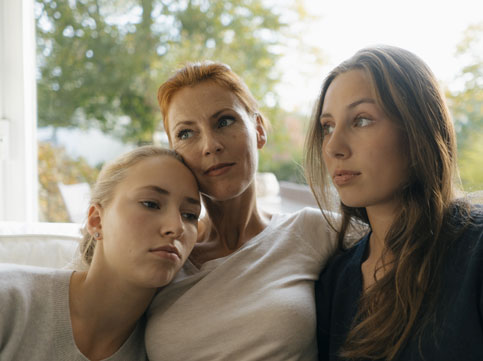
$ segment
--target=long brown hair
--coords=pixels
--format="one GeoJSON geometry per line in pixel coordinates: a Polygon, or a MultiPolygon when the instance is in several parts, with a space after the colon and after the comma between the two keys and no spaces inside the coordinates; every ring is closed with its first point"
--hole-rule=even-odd
{"type": "MultiPolygon", "coordinates": [[[[401,129],[407,149],[401,149],[407,154],[409,167],[409,179],[399,193],[400,207],[385,239],[385,251],[393,256],[389,271],[361,296],[353,325],[340,352],[341,356],[350,359],[380,359],[393,360],[411,336],[418,334],[435,316],[434,305],[440,288],[442,264],[455,230],[448,222],[450,212],[454,203],[454,188],[457,178],[455,133],[446,103],[435,77],[429,68],[420,58],[406,50],[389,46],[380,46],[363,49],[334,69],[325,80],[311,122],[305,145],[305,165],[307,180],[320,206],[324,211],[334,204],[334,195],[322,156],[323,131],[319,121],[326,93],[333,80],[339,75],[350,70],[362,70],[369,76],[376,94],[376,101],[390,119],[395,120],[401,129]]],[[[355,221],[369,222],[365,208],[350,208],[338,202],[341,206],[342,219],[338,227],[340,249],[344,249],[343,241],[349,225],[355,221]]],[[[465,207],[457,207],[460,213],[466,213],[465,207]]]]}

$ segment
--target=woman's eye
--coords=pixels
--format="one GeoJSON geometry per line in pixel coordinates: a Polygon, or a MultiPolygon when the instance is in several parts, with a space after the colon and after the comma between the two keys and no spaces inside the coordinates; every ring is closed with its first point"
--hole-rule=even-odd
{"type": "Polygon", "coordinates": [[[158,203],[154,201],[144,201],[140,202],[144,207],[152,209],[160,209],[160,207],[158,203]]]}
{"type": "Polygon", "coordinates": [[[235,119],[233,117],[229,117],[225,116],[225,117],[220,118],[218,122],[217,127],[220,128],[228,126],[235,122],[235,119]]]}
{"type": "Polygon", "coordinates": [[[333,125],[329,123],[324,123],[326,124],[322,124],[323,135],[327,135],[332,134],[334,130],[334,126],[333,125]]]}
{"type": "Polygon", "coordinates": [[[189,129],[182,129],[184,130],[180,130],[176,135],[177,138],[181,140],[184,140],[192,137],[193,133],[193,131],[189,129]]]}
{"type": "Polygon", "coordinates": [[[189,221],[194,222],[194,221],[198,221],[199,217],[198,215],[194,213],[184,212],[182,213],[182,217],[183,217],[189,221]]]}
{"type": "Polygon", "coordinates": [[[354,126],[357,127],[364,127],[369,125],[374,121],[366,117],[359,117],[355,119],[354,126]]]}

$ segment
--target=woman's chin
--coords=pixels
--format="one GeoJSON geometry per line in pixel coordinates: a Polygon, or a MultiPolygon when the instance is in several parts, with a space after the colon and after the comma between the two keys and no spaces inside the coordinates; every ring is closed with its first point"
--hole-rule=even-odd
{"type": "Polygon", "coordinates": [[[356,199],[342,199],[341,197],[341,203],[345,206],[351,208],[362,208],[366,207],[366,202],[356,199]]]}
{"type": "Polygon", "coordinates": [[[226,186],[221,185],[216,187],[209,187],[211,189],[201,190],[201,194],[205,197],[214,202],[223,202],[233,200],[241,196],[246,192],[248,187],[244,187],[240,185],[235,185],[231,184],[226,186]]]}

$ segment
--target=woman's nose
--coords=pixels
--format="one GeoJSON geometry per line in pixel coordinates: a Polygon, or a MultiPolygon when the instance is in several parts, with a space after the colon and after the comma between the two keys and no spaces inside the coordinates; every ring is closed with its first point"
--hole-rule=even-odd
{"type": "Polygon", "coordinates": [[[161,219],[161,232],[162,236],[177,239],[181,238],[184,232],[184,228],[181,216],[178,211],[176,214],[165,214],[161,219]]]}
{"type": "Polygon", "coordinates": [[[350,156],[351,152],[349,144],[345,130],[336,128],[330,135],[325,135],[323,140],[324,150],[327,155],[331,157],[336,158],[342,159],[350,156]]]}
{"type": "Polygon", "coordinates": [[[222,143],[215,134],[207,134],[204,136],[203,145],[203,154],[206,156],[221,152],[224,148],[222,143]]]}

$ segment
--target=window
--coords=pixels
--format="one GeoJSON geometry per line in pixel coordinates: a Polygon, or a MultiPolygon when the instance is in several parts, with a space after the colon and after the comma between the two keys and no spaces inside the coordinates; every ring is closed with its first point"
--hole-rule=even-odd
{"type": "MultiPolygon", "coordinates": [[[[300,69],[292,84],[308,84],[307,79],[322,79],[325,71],[323,57],[318,56],[320,49],[311,54],[311,46],[302,46],[310,31],[301,30],[300,26],[309,25],[309,20],[300,21],[296,14],[288,15],[290,1],[275,2],[268,0],[259,2],[265,7],[241,8],[237,1],[224,1],[215,9],[209,9],[210,1],[173,2],[165,1],[119,2],[84,0],[1,0],[0,8],[0,220],[35,221],[73,221],[62,195],[71,191],[78,196],[87,190],[86,184],[94,180],[100,164],[133,146],[154,140],[159,129],[160,117],[154,95],[158,86],[172,70],[185,61],[210,58],[226,62],[243,77],[273,123],[275,132],[261,155],[260,170],[274,172],[279,180],[301,181],[294,173],[301,158],[301,149],[286,144],[302,144],[304,124],[310,111],[281,109],[279,79],[288,74],[287,67],[300,69]],[[87,7],[86,18],[76,19],[85,29],[63,24],[62,35],[73,44],[66,51],[81,51],[81,57],[74,59],[81,75],[94,66],[101,70],[82,80],[78,73],[67,87],[77,87],[83,80],[113,92],[99,93],[82,111],[64,112],[63,128],[72,126],[77,129],[53,129],[54,118],[46,123],[48,109],[42,105],[37,118],[37,102],[41,105],[44,83],[36,81],[43,76],[36,66],[35,17],[39,18],[39,4],[47,5],[53,20],[61,11],[69,11],[68,7],[101,4],[106,9],[87,7]],[[50,191],[38,174],[48,177],[49,173],[38,172],[38,164],[53,158],[43,157],[49,152],[61,159],[60,169],[71,167],[77,170],[52,181],[50,191]],[[87,31],[95,39],[87,49],[76,47],[75,39],[85,36],[87,31]],[[103,21],[104,36],[99,38],[91,16],[103,21]],[[282,22],[287,22],[293,33],[284,39],[282,22]],[[139,7],[154,5],[145,11],[152,17],[143,17],[139,7]],[[138,53],[150,61],[145,63],[130,55],[138,53]],[[314,67],[307,67],[306,57],[312,59],[314,67]],[[290,59],[281,57],[283,52],[293,55],[290,59]],[[74,138],[78,148],[71,148],[74,138]],[[113,60],[122,60],[125,64],[118,64],[113,60]],[[205,27],[210,20],[214,26],[205,27]],[[204,21],[193,20],[205,16],[204,21]],[[37,149],[37,139],[42,143],[37,149]],[[102,77],[95,74],[110,74],[102,77]],[[278,68],[281,63],[285,70],[278,68]]],[[[458,126],[460,166],[466,190],[481,192],[483,174],[479,165],[481,158],[481,59],[482,24],[474,24],[462,35],[463,57],[470,59],[466,67],[453,70],[462,72],[462,89],[451,92],[449,99],[458,126]]],[[[328,50],[341,51],[346,42],[332,37],[338,46],[323,42],[328,50]]],[[[62,75],[62,68],[55,66],[56,59],[48,72],[54,78],[62,75]]],[[[321,31],[311,31],[319,42],[321,31]]],[[[317,90],[309,90],[308,95],[316,96],[317,90]]],[[[336,24],[337,15],[328,17],[336,24]]],[[[80,195],[76,203],[83,203],[80,195]]],[[[65,96],[60,104],[68,102],[65,96]]],[[[57,87],[55,81],[48,86],[57,87]]],[[[48,21],[42,25],[48,28],[48,21]]]]}
{"type": "Polygon", "coordinates": [[[36,116],[35,56],[33,0],[2,0],[0,4],[0,136],[0,220],[21,221],[37,221],[37,165],[36,116]]]}

